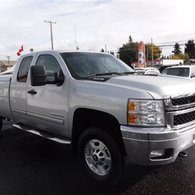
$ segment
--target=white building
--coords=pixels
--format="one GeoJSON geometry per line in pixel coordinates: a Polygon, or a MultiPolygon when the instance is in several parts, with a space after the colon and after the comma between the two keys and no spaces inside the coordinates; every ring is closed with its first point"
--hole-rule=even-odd
{"type": "Polygon", "coordinates": [[[182,59],[162,59],[161,61],[161,65],[165,66],[164,65],[166,66],[167,65],[177,65],[182,64],[180,65],[184,64],[184,60],[182,59]]]}

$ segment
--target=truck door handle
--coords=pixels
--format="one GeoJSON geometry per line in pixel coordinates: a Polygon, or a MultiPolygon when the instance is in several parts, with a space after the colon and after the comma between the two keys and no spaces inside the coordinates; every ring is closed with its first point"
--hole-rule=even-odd
{"type": "Polygon", "coordinates": [[[34,95],[38,93],[33,89],[32,89],[27,92],[32,95],[34,95]]]}

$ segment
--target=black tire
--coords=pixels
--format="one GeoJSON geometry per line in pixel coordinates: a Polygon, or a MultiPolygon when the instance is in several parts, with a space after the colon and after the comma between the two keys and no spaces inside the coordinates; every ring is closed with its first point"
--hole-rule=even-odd
{"type": "Polygon", "coordinates": [[[91,180],[91,179],[96,182],[97,182],[102,185],[113,185],[119,182],[123,173],[124,163],[124,159],[122,155],[119,147],[113,137],[106,132],[101,129],[97,128],[93,127],[95,128],[89,128],[83,132],[79,139],[78,148],[78,155],[80,162],[81,167],[87,177],[91,180]],[[100,147],[100,149],[103,145],[105,146],[102,152],[97,149],[92,148],[88,147],[91,143],[94,144],[94,147],[100,147]],[[88,164],[90,164],[93,168],[93,169],[101,166],[102,170],[95,170],[99,173],[94,173],[96,172],[92,170],[88,164]],[[90,155],[90,158],[87,158],[86,155],[90,155]],[[89,159],[94,162],[90,162],[86,159],[89,159]],[[93,155],[88,151],[93,151],[93,155]],[[110,158],[111,160],[111,166],[110,163],[110,158]],[[96,156],[97,152],[99,154],[96,156]]]}
{"type": "Polygon", "coordinates": [[[3,123],[3,119],[1,117],[0,119],[0,132],[2,129],[3,123]]]}

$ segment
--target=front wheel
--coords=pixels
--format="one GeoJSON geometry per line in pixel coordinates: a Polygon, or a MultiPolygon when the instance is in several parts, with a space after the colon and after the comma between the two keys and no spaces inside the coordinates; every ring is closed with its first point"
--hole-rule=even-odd
{"type": "Polygon", "coordinates": [[[117,183],[122,175],[123,171],[123,166],[124,166],[122,154],[121,155],[120,149],[113,137],[106,132],[101,129],[97,128],[89,128],[82,134],[79,140],[78,149],[78,154],[80,161],[81,165],[88,177],[102,184],[106,184],[108,183],[112,185],[117,183]]]}

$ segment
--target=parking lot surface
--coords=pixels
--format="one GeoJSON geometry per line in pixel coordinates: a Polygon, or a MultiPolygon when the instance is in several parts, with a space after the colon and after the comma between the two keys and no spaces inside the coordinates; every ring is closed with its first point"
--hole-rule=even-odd
{"type": "Polygon", "coordinates": [[[71,147],[53,142],[26,132],[13,128],[10,123],[6,123],[0,135],[0,195],[22,195],[31,194],[42,195],[47,194],[51,195],[72,194],[148,194],[156,195],[161,194],[171,195],[170,194],[195,195],[195,148],[194,146],[186,151],[188,155],[187,157],[178,157],[175,163],[169,165],[154,167],[145,167],[132,165],[126,169],[126,173],[121,184],[113,187],[99,187],[96,183],[86,180],[82,173],[76,156],[72,154],[71,147]]]}

